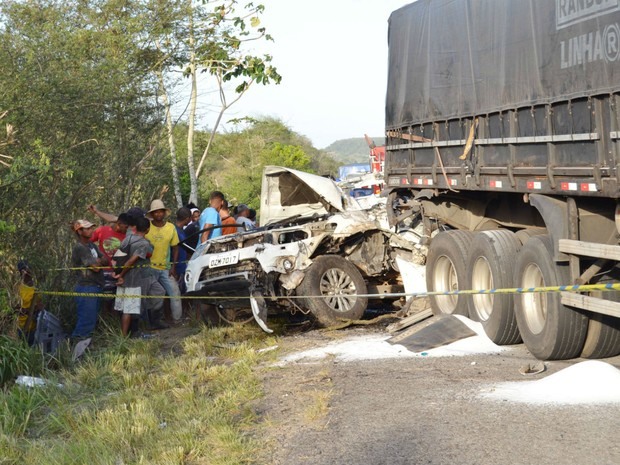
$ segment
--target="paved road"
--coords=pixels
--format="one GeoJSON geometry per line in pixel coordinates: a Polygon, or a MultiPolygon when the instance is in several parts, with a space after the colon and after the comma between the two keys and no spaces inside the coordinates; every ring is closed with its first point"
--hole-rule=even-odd
{"type": "MultiPolygon", "coordinates": [[[[483,400],[478,397],[480,390],[495,382],[524,380],[517,369],[534,360],[521,345],[504,354],[443,358],[425,358],[338,363],[333,361],[324,362],[319,368],[324,373],[328,370],[333,393],[330,412],[323,428],[301,427],[288,433],[279,445],[273,461],[278,464],[294,465],[305,464],[321,465],[478,464],[566,464],[620,464],[620,406],[539,406],[483,400]]],[[[550,362],[548,375],[565,367],[574,362],[550,362]]],[[[620,358],[607,360],[620,368],[620,358]]],[[[285,368],[277,376],[287,376],[285,368]]]]}

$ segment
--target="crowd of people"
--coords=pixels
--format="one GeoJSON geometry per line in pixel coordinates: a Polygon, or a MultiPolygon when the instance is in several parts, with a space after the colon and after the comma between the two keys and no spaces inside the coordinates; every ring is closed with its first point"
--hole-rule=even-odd
{"type": "Polygon", "coordinates": [[[231,212],[223,193],[214,190],[209,197],[209,206],[201,211],[193,204],[178,209],[173,222],[168,221],[172,211],[159,199],[153,200],[147,212],[135,206],[118,216],[98,210],[94,205],[88,206],[89,211],[107,223],[97,227],[88,220],[80,219],[71,223],[77,240],[72,252],[71,263],[77,280],[75,288],[77,311],[77,321],[71,336],[75,340],[90,338],[96,326],[101,300],[96,294],[109,293],[111,298],[104,299],[104,305],[121,313],[121,333],[126,336],[137,335],[141,319],[150,330],[167,329],[169,325],[164,318],[164,296],[169,295],[171,322],[175,326],[183,318],[183,308],[180,296],[184,290],[184,274],[188,261],[199,244],[226,234],[232,234],[256,228],[256,212],[241,203],[231,212]]]}

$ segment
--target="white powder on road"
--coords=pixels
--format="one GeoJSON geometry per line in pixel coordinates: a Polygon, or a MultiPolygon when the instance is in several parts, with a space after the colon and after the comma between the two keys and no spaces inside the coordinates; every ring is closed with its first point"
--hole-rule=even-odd
{"type": "Polygon", "coordinates": [[[485,334],[480,323],[474,322],[465,317],[457,316],[460,320],[473,330],[477,335],[451,343],[447,345],[419,353],[412,352],[401,345],[388,343],[389,336],[382,334],[374,334],[354,337],[338,342],[332,342],[325,346],[287,355],[280,360],[279,365],[295,362],[310,362],[320,360],[329,356],[335,357],[337,361],[345,362],[352,361],[397,358],[430,357],[443,357],[498,353],[507,348],[495,345],[485,334]]]}
{"type": "Polygon", "coordinates": [[[607,363],[600,361],[590,360],[573,365],[558,372],[536,381],[511,382],[498,384],[481,393],[481,397],[489,399],[534,404],[563,404],[567,405],[620,403],[620,370],[607,363]]]}
{"type": "Polygon", "coordinates": [[[415,353],[409,351],[404,347],[400,345],[392,345],[385,341],[389,336],[375,334],[351,338],[338,342],[332,342],[325,346],[291,354],[282,358],[280,364],[284,364],[301,361],[306,362],[320,360],[327,357],[332,356],[339,361],[374,360],[378,359],[416,357],[415,353]]]}

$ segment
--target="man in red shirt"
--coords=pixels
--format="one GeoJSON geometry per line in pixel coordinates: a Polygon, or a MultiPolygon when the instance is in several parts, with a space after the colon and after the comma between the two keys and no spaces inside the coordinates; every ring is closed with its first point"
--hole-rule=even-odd
{"type": "MultiPolygon", "coordinates": [[[[125,238],[128,228],[129,218],[126,213],[121,213],[112,225],[102,225],[95,230],[90,238],[91,242],[96,243],[102,254],[108,259],[108,263],[112,263],[112,258],[125,238]]],[[[104,278],[104,283],[103,292],[114,294],[116,289],[116,279],[113,278],[113,269],[110,267],[103,270],[104,278]]],[[[109,299],[104,299],[104,306],[107,310],[111,310],[113,300],[109,299]]]]}
{"type": "Polygon", "coordinates": [[[114,224],[110,225],[103,225],[97,228],[93,233],[91,237],[91,242],[97,243],[101,252],[111,261],[112,258],[126,236],[129,219],[127,213],[121,213],[114,224]]]}

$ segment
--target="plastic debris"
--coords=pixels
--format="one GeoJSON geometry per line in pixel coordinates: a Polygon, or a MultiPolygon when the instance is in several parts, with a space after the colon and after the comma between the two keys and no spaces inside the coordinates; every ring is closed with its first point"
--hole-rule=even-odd
{"type": "Polygon", "coordinates": [[[91,342],[92,338],[88,338],[78,342],[75,346],[72,356],[72,360],[75,361],[79,358],[85,353],[91,342]]]}
{"type": "Polygon", "coordinates": [[[278,345],[274,345],[269,347],[256,350],[257,353],[264,353],[272,351],[278,349],[279,346],[278,345]]]}
{"type": "Polygon", "coordinates": [[[49,385],[55,385],[61,389],[64,385],[57,383],[52,383],[49,381],[42,378],[29,376],[19,375],[16,380],[15,384],[23,386],[30,388],[35,387],[41,387],[49,385]]]}

